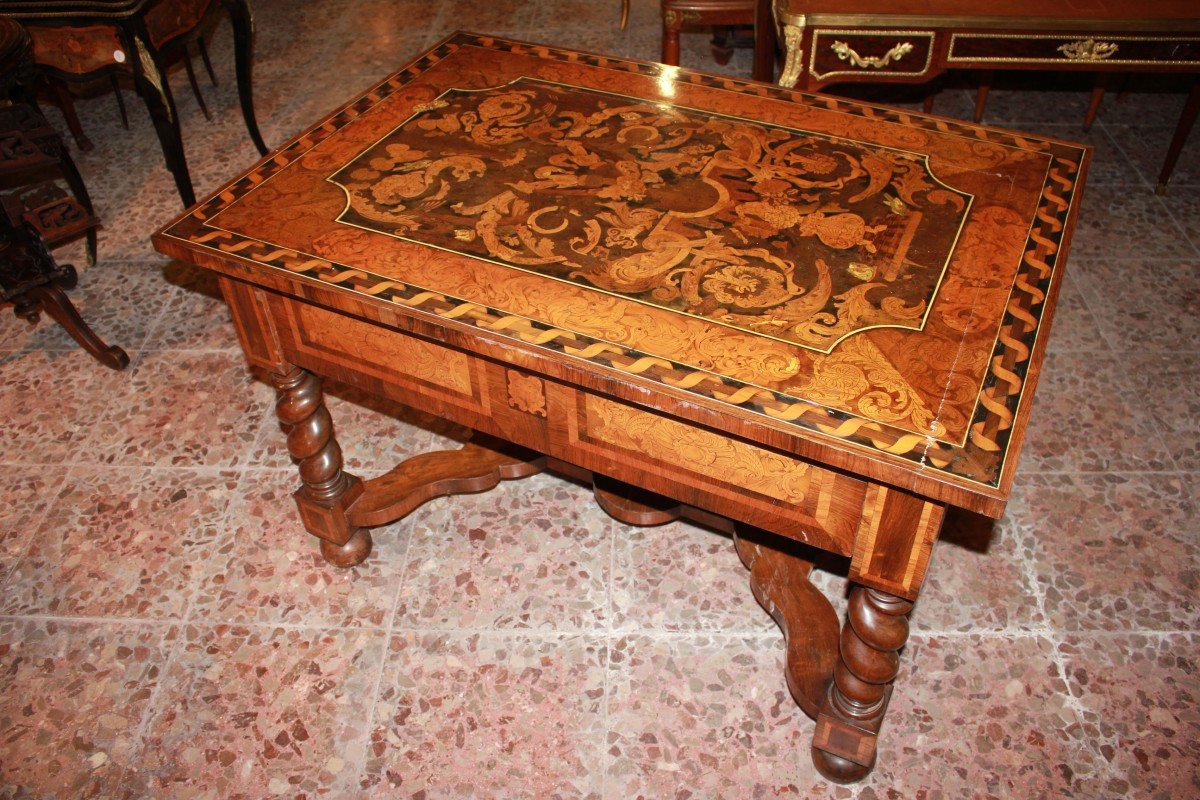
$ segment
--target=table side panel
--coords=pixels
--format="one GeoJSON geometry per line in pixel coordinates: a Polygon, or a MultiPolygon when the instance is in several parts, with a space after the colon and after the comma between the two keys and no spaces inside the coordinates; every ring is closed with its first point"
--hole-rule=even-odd
{"type": "Polygon", "coordinates": [[[288,362],[575,464],[672,497],[685,503],[845,555],[852,553],[867,487],[864,482],[787,455],[558,382],[516,366],[504,364],[306,302],[226,279],[222,280],[243,345],[251,362],[269,369],[288,362]]]}

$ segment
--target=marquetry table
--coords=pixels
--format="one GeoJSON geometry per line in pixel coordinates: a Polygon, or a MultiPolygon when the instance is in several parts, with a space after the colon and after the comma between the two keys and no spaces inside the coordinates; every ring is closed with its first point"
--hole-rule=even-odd
{"type": "MultiPolygon", "coordinates": [[[[1200,73],[1200,3],[1195,0],[1072,0],[1066,3],[1037,0],[766,0],[771,3],[786,53],[780,85],[814,91],[834,84],[872,82],[923,83],[951,70],[1054,70],[1100,72],[1200,73]]],[[[1166,152],[1156,187],[1158,194],[1166,194],[1171,175],[1200,111],[1200,77],[1193,80],[1191,91],[1166,152]]],[[[1086,119],[1094,118],[1105,88],[1102,81],[1094,92],[1086,119]]],[[[976,122],[980,119],[987,94],[986,83],[977,97],[976,122]]]]}
{"type": "Polygon", "coordinates": [[[356,565],[372,548],[368,528],[394,521],[434,496],[485,489],[548,468],[594,483],[601,506],[621,520],[646,525],[686,516],[732,532],[755,594],[788,636],[786,680],[796,700],[817,722],[812,756],[824,775],[850,781],[868,773],[914,604],[948,505],[998,517],[1008,498],[1090,152],[1082,146],[667,67],[459,33],[285,145],[154,236],[159,250],[217,272],[247,358],[273,375],[290,453],[300,465],[299,516],[331,564],[356,565]],[[317,376],[327,376],[467,425],[479,433],[460,450],[421,454],[368,481],[346,473],[317,376]],[[846,624],[807,579],[818,550],[846,557],[852,590],[846,624]]]}

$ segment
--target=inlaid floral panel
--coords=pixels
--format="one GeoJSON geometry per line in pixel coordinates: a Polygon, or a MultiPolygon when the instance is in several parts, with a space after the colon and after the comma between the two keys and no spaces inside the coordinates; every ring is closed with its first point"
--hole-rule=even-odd
{"type": "Polygon", "coordinates": [[[970,206],[970,196],[945,186],[930,172],[925,157],[910,152],[577,87],[521,78],[483,91],[448,90],[330,178],[347,192],[342,222],[595,288],[827,353],[843,337],[869,327],[921,328],[970,206]]]}

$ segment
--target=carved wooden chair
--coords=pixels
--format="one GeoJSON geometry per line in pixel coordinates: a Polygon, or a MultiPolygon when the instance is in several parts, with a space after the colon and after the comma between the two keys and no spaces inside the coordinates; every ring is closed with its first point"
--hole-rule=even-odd
{"type": "MultiPolygon", "coordinates": [[[[0,109],[0,178],[5,188],[24,187],[40,182],[49,176],[61,177],[70,189],[82,212],[94,219],[94,209],[82,177],[59,136],[37,107],[33,88],[34,70],[31,39],[18,23],[0,17],[0,103],[6,103],[0,109]]],[[[80,230],[87,238],[87,256],[89,265],[95,263],[97,252],[96,225],[80,230]]]]}
{"type": "Polygon", "coordinates": [[[684,26],[711,26],[721,29],[713,38],[713,58],[720,64],[728,63],[734,42],[732,30],[741,27],[750,27],[754,25],[756,0],[661,0],[663,26],[661,63],[676,66],[680,65],[680,32],[684,26]]]}

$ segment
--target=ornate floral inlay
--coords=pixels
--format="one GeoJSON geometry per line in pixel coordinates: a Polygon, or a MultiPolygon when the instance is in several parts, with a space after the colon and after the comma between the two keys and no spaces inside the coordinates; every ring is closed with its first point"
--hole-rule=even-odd
{"type": "Polygon", "coordinates": [[[545,391],[543,381],[535,376],[526,375],[510,369],[506,371],[508,398],[510,406],[524,412],[545,418],[547,416],[545,391]]]}
{"type": "Polygon", "coordinates": [[[900,150],[528,79],[481,91],[450,90],[329,178],[347,192],[348,204],[339,221],[417,242],[488,259],[828,353],[844,336],[873,326],[921,328],[967,214],[970,196],[940,184],[921,157],[900,150]]]}
{"type": "Polygon", "coordinates": [[[636,451],[726,483],[741,487],[794,504],[802,504],[811,484],[810,466],[806,463],[618,403],[588,395],[585,402],[588,437],[628,450],[636,451]]]}

